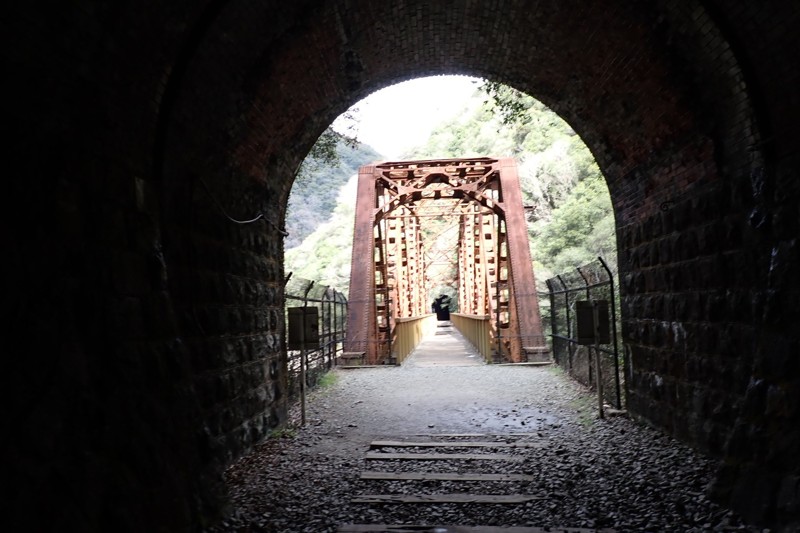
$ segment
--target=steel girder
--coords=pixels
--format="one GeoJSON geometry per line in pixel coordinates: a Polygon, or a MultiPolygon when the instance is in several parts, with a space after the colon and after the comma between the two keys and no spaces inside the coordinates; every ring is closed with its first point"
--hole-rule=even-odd
{"type": "Polygon", "coordinates": [[[422,315],[429,312],[429,296],[435,282],[432,262],[426,261],[425,220],[450,217],[457,221],[457,241],[454,245],[453,262],[458,266],[453,285],[457,284],[459,309],[461,313],[489,317],[492,323],[497,357],[515,362],[523,359],[526,347],[543,347],[541,323],[521,192],[515,162],[510,158],[466,158],[382,163],[360,167],[356,205],[347,334],[345,352],[366,352],[366,361],[371,364],[392,363],[392,336],[396,319],[422,315]]]}

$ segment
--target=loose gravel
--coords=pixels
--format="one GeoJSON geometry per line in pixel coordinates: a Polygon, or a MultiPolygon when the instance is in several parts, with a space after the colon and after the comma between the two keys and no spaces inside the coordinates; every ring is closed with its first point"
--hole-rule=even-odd
{"type": "Polygon", "coordinates": [[[745,525],[738,516],[708,500],[705,493],[717,463],[654,430],[637,424],[623,416],[597,419],[595,397],[553,367],[501,366],[497,365],[437,366],[412,358],[405,366],[334,371],[335,383],[309,395],[306,426],[287,431],[280,438],[271,438],[229,468],[225,477],[233,503],[230,518],[207,532],[334,532],[343,524],[384,524],[525,526],[612,529],[619,531],[766,531],[745,525]],[[536,500],[518,504],[351,503],[353,497],[370,494],[453,494],[525,494],[537,496],[536,500]],[[365,470],[391,472],[506,473],[532,475],[533,481],[410,481],[360,480],[360,473],[365,470]],[[515,461],[453,460],[426,461],[366,460],[366,452],[511,454],[515,461]],[[374,440],[529,443],[537,447],[445,448],[369,448],[374,440]]]}

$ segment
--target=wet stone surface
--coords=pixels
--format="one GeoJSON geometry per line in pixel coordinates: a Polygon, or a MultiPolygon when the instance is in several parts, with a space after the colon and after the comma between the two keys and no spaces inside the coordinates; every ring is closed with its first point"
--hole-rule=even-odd
{"type": "Polygon", "coordinates": [[[624,531],[762,531],[742,524],[738,517],[706,499],[706,489],[717,464],[666,436],[622,417],[596,418],[596,398],[552,367],[479,365],[457,366],[419,365],[414,357],[403,367],[336,370],[336,383],[309,396],[306,426],[269,440],[227,470],[226,481],[232,498],[231,515],[220,525],[207,531],[310,532],[336,531],[343,524],[476,525],[605,528],[624,531]],[[494,495],[527,494],[538,499],[517,504],[451,503],[351,503],[354,497],[373,494],[430,495],[455,493],[494,495]],[[520,481],[361,480],[361,471],[522,474],[530,477],[520,481]],[[512,456],[511,460],[455,459],[423,460],[367,460],[367,453],[503,454],[512,456]],[[370,447],[375,440],[521,443],[532,447],[370,447]]]}

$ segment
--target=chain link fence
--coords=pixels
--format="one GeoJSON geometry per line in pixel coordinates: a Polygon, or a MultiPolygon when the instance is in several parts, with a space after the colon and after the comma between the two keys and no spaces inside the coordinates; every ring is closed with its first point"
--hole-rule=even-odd
{"type": "Polygon", "coordinates": [[[599,257],[597,261],[577,268],[573,271],[566,272],[546,280],[550,306],[549,326],[552,343],[551,349],[555,362],[576,380],[591,388],[596,388],[596,375],[595,350],[598,349],[603,388],[606,401],[619,409],[625,409],[625,387],[622,355],[620,349],[619,300],[614,280],[614,274],[603,259],[599,257]],[[609,342],[596,345],[582,345],[578,341],[576,302],[581,300],[590,301],[607,301],[609,306],[610,322],[609,342]]]}
{"type": "MultiPolygon", "coordinates": [[[[321,377],[335,365],[337,358],[341,355],[345,333],[348,301],[344,294],[329,286],[318,284],[314,281],[294,276],[290,272],[285,285],[285,322],[288,327],[288,307],[314,307],[318,308],[319,348],[306,350],[306,365],[305,372],[307,389],[316,385],[321,377]]],[[[291,400],[299,399],[300,391],[302,352],[298,350],[287,350],[288,364],[288,393],[291,400]]]]}

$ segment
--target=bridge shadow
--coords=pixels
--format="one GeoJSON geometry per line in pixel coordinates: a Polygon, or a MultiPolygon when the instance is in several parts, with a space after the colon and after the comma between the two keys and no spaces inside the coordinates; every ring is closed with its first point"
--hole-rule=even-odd
{"type": "Polygon", "coordinates": [[[405,367],[449,367],[472,366],[486,364],[481,355],[467,339],[454,327],[450,321],[438,321],[435,334],[423,339],[404,363],[405,367]]]}

